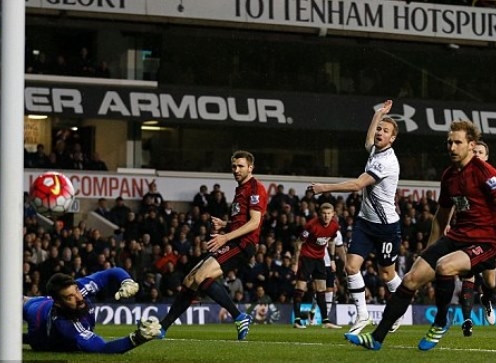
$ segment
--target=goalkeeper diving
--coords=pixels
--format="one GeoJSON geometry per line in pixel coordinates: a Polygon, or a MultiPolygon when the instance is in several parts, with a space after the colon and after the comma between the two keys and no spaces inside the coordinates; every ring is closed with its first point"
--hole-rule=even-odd
{"type": "Polygon", "coordinates": [[[115,299],[128,298],[133,296],[139,291],[139,286],[126,271],[120,268],[111,268],[75,280],[72,276],[61,273],[54,274],[47,282],[47,296],[41,297],[24,297],[23,318],[28,324],[28,332],[23,335],[23,343],[30,345],[33,350],[40,351],[78,351],[94,353],[124,353],[148,341],[165,336],[157,319],[153,317],[140,321],[137,328],[127,336],[110,341],[106,341],[94,332],[95,324],[95,309],[91,299],[102,289],[112,282],[116,281],[121,283],[119,290],[115,293],[115,299]]]}

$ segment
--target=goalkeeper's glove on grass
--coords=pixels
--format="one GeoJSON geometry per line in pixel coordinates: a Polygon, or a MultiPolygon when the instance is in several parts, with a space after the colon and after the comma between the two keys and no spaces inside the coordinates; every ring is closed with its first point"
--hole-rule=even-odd
{"type": "Polygon", "coordinates": [[[159,338],[163,338],[165,334],[157,318],[152,316],[147,319],[143,321],[143,320],[139,321],[137,330],[133,331],[129,336],[132,342],[135,346],[139,345],[151,340],[159,338]]]}

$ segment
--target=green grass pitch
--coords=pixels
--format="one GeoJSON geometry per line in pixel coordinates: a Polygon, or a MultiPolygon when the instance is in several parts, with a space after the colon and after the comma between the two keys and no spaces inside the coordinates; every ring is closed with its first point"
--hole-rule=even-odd
{"type": "MultiPolygon", "coordinates": [[[[401,363],[418,362],[467,362],[471,363],[488,362],[496,362],[496,326],[474,327],[473,337],[463,337],[460,326],[453,326],[436,348],[427,352],[417,350],[417,343],[427,330],[429,326],[403,326],[396,332],[389,335],[380,351],[369,351],[361,347],[354,346],[345,340],[343,334],[347,331],[345,327],[339,330],[323,329],[319,326],[311,326],[304,330],[294,328],[290,325],[275,324],[271,325],[253,325],[246,341],[237,342],[234,324],[211,324],[209,325],[175,325],[170,328],[165,339],[150,342],[122,355],[111,355],[76,353],[46,353],[34,352],[27,346],[23,346],[23,360],[33,360],[79,362],[179,362],[191,363],[200,362],[225,362],[242,363],[275,362],[294,363],[333,362],[346,363],[397,362],[401,363]]],[[[107,339],[123,336],[131,331],[133,327],[126,325],[102,325],[96,327],[96,332],[107,339]]]]}

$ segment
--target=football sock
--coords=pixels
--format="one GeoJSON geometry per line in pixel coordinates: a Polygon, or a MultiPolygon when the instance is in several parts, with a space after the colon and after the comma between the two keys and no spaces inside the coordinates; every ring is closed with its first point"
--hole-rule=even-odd
{"type": "Polygon", "coordinates": [[[203,291],[213,300],[228,311],[234,319],[237,318],[240,313],[239,309],[237,308],[235,304],[230,297],[226,288],[217,281],[211,279],[207,279],[200,285],[200,289],[203,291]]]}
{"type": "Polygon", "coordinates": [[[474,302],[474,282],[467,280],[462,281],[461,298],[461,305],[463,317],[463,320],[471,319],[471,313],[473,308],[474,302]]]}
{"type": "Polygon", "coordinates": [[[353,300],[357,310],[358,317],[362,318],[368,316],[368,312],[366,307],[365,294],[365,284],[361,272],[356,274],[347,276],[348,290],[353,300]]]}
{"type": "Polygon", "coordinates": [[[332,307],[332,305],[334,297],[334,292],[330,291],[332,292],[327,291],[326,293],[325,291],[325,299],[326,301],[327,307],[328,313],[332,307]]]}
{"type": "Polygon", "coordinates": [[[295,317],[296,318],[300,318],[301,316],[301,303],[304,293],[304,291],[299,289],[295,289],[294,291],[293,298],[293,309],[295,317]]]}
{"type": "Polygon", "coordinates": [[[327,305],[326,303],[325,296],[325,292],[323,291],[321,292],[316,292],[316,296],[317,304],[319,308],[321,314],[322,320],[327,319],[328,317],[327,305]]]}
{"type": "Polygon", "coordinates": [[[436,300],[437,312],[434,322],[434,324],[440,327],[445,327],[447,323],[447,315],[448,311],[452,298],[455,286],[455,281],[454,276],[445,276],[436,274],[435,289],[435,296],[436,300]]]}
{"type": "Polygon", "coordinates": [[[388,291],[392,293],[396,291],[396,290],[400,285],[402,281],[402,280],[396,273],[395,276],[392,280],[386,282],[386,284],[388,291]]]}
{"type": "Polygon", "coordinates": [[[400,317],[404,315],[414,296],[415,291],[407,288],[401,284],[392,295],[388,301],[385,308],[380,322],[375,330],[373,331],[372,336],[375,340],[381,343],[383,342],[386,336],[393,325],[400,317]]]}
{"type": "Polygon", "coordinates": [[[172,304],[168,313],[164,319],[160,323],[163,329],[166,330],[173,324],[175,320],[181,316],[181,314],[185,312],[189,307],[191,303],[196,296],[196,292],[184,286],[182,286],[181,290],[172,304]]]}

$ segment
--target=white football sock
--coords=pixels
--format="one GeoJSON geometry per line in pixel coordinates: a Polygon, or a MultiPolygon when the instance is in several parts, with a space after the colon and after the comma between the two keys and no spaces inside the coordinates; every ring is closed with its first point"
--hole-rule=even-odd
{"type": "MultiPolygon", "coordinates": [[[[365,296],[365,291],[360,292],[354,292],[350,293],[356,307],[357,311],[357,320],[363,320],[368,319],[368,313],[366,305],[365,296]]],[[[348,290],[352,290],[363,289],[365,286],[362,274],[360,272],[353,275],[348,275],[347,278],[348,286],[348,290]]]]}
{"type": "Polygon", "coordinates": [[[401,284],[402,280],[396,273],[395,276],[392,280],[386,282],[387,290],[388,288],[389,292],[395,292],[398,286],[401,284]]]}

